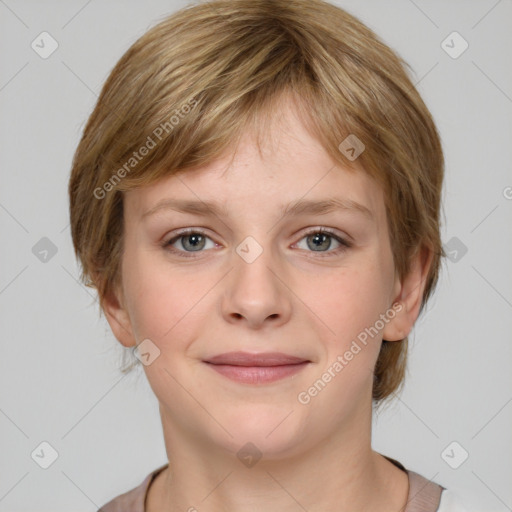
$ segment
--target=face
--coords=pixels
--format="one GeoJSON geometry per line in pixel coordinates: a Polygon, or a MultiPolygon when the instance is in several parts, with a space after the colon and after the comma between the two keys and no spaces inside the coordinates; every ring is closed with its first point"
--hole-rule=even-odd
{"type": "Polygon", "coordinates": [[[272,145],[265,145],[261,155],[248,133],[236,151],[206,167],[168,177],[153,185],[128,192],[125,197],[125,240],[122,264],[122,288],[117,320],[127,328],[117,336],[124,345],[135,345],[145,340],[148,364],[143,366],[150,384],[159,401],[165,430],[175,436],[234,451],[250,441],[270,458],[305,450],[331,436],[359,432],[361,419],[371,410],[372,373],[386,328],[391,331],[399,313],[389,310],[400,292],[400,282],[395,275],[382,189],[365,173],[337,166],[289,109],[272,128],[272,145]],[[203,211],[206,203],[214,203],[216,212],[203,211]],[[319,208],[323,201],[333,201],[332,208],[319,208]]]}

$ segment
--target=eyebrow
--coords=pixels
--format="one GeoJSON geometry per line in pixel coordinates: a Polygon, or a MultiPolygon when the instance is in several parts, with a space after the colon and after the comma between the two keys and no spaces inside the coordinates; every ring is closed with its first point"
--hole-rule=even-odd
{"type": "MultiPolygon", "coordinates": [[[[372,221],[374,215],[367,207],[350,199],[333,197],[322,200],[308,200],[300,199],[281,208],[280,213],[280,217],[288,217],[307,214],[314,215],[321,215],[337,211],[346,211],[362,214],[372,221]]],[[[142,214],[141,218],[145,218],[154,214],[162,210],[170,209],[179,212],[192,214],[203,216],[214,215],[220,217],[228,217],[226,206],[210,201],[181,200],[173,199],[164,199],[142,214]]]]}

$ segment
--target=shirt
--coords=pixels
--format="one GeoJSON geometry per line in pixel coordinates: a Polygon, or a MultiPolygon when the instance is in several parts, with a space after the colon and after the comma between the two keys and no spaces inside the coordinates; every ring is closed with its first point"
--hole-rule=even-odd
{"type": "MultiPolygon", "coordinates": [[[[439,484],[430,481],[416,472],[408,470],[399,462],[389,457],[385,457],[401,469],[407,472],[409,480],[409,489],[406,507],[403,512],[468,512],[463,506],[454,494],[439,484]]],[[[152,482],[161,471],[168,467],[168,463],[149,473],[139,486],[113,499],[100,508],[97,512],[146,512],[145,503],[149,488],[152,482]]]]}

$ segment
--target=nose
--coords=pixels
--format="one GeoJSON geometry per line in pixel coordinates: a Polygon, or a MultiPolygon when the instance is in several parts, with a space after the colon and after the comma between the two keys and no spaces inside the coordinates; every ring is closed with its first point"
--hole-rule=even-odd
{"type": "Polygon", "coordinates": [[[273,255],[271,250],[249,242],[248,244],[242,244],[233,255],[233,267],[225,281],[225,290],[222,308],[225,319],[231,323],[246,323],[250,329],[260,329],[270,322],[274,327],[287,322],[291,314],[291,290],[287,285],[285,272],[277,257],[273,255]]]}

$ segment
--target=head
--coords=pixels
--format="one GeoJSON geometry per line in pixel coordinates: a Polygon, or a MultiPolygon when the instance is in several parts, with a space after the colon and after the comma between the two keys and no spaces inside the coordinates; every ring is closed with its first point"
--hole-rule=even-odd
{"type": "MultiPolygon", "coordinates": [[[[150,29],[122,56],[105,83],[76,151],[69,187],[72,236],[85,284],[97,288],[101,307],[118,341],[130,348],[149,338],[161,355],[143,369],[167,414],[187,432],[202,424],[186,397],[176,398],[183,386],[204,398],[218,387],[229,400],[214,404],[223,425],[241,425],[240,396],[262,424],[274,425],[292,396],[299,413],[289,424],[295,434],[321,425],[334,404],[338,420],[356,412],[361,401],[379,403],[396,393],[404,379],[408,336],[437,281],[442,251],[439,226],[443,165],[441,142],[430,114],[406,72],[407,64],[356,18],[339,8],[317,0],[220,0],[185,8],[150,29]],[[268,387],[242,388],[210,373],[203,360],[220,353],[237,350],[287,352],[311,361],[306,371],[268,387]],[[354,354],[317,397],[299,405],[296,397],[348,351],[354,354]],[[293,216],[283,210],[302,200],[318,201],[335,198],[343,208],[319,215],[293,209],[293,216]],[[218,204],[217,210],[206,215],[156,206],[168,200],[218,204]],[[327,237],[313,236],[315,226],[331,230],[327,237]],[[180,232],[183,227],[197,227],[195,239],[180,232]],[[313,250],[318,242],[327,247],[328,257],[313,250]],[[174,415],[179,408],[191,411],[187,418],[174,415]],[[277,397],[272,386],[284,386],[277,397]]],[[[284,439],[293,432],[282,429],[284,439]]]]}

